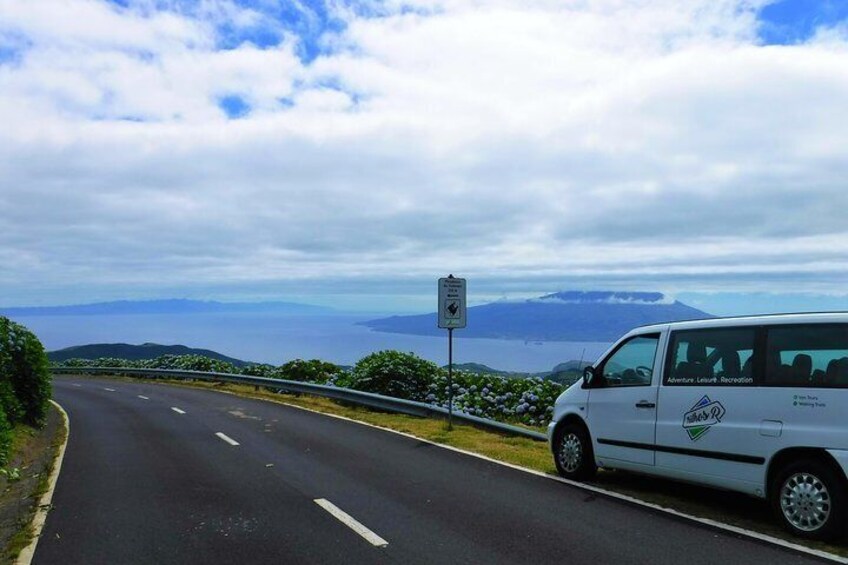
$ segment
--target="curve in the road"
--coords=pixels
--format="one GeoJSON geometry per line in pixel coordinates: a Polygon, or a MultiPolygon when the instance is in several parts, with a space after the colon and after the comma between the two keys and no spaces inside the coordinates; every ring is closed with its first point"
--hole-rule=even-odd
{"type": "Polygon", "coordinates": [[[237,560],[252,563],[600,563],[688,563],[744,562],[748,564],[807,563],[817,559],[656,512],[404,436],[290,407],[213,392],[151,383],[57,377],[54,391],[75,424],[43,538],[35,555],[35,563],[228,563],[237,560]]]}

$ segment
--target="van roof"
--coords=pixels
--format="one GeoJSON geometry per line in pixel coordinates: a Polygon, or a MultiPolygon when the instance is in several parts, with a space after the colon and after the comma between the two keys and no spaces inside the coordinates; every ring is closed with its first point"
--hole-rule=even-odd
{"type": "Polygon", "coordinates": [[[719,317],[671,322],[647,325],[634,328],[634,330],[656,329],[658,330],[666,328],[678,330],[715,327],[761,325],[799,324],[804,323],[848,323],[848,312],[844,311],[828,312],[786,313],[777,314],[753,315],[726,317],[719,317]]]}

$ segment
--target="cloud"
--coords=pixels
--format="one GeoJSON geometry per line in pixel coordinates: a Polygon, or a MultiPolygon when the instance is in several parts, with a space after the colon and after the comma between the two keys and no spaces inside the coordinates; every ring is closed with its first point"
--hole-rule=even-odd
{"type": "Polygon", "coordinates": [[[324,13],[302,9],[303,21],[280,15],[262,2],[131,3],[127,9],[92,0],[69,2],[0,0],[0,47],[15,55],[0,59],[0,250],[0,290],[12,298],[24,287],[77,288],[96,282],[102,288],[152,292],[163,285],[184,289],[307,281],[410,280],[453,271],[485,281],[538,281],[674,282],[675,288],[771,290],[812,284],[817,275],[832,290],[848,272],[844,146],[848,143],[848,39],[832,24],[803,43],[784,46],[761,45],[757,16],[765,2],[720,0],[482,1],[331,3],[324,13]],[[272,30],[273,41],[252,41],[258,30],[272,30]]]}
{"type": "Polygon", "coordinates": [[[674,304],[676,299],[672,296],[654,292],[625,292],[591,291],[587,292],[573,291],[566,291],[529,299],[528,302],[563,304],[582,304],[589,303],[612,304],[651,305],[665,305],[674,304]]]}

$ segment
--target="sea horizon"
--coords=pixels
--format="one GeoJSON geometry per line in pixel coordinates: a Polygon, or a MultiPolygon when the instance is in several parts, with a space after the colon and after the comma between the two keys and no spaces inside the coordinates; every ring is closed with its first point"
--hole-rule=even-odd
{"type": "MultiPolygon", "coordinates": [[[[37,335],[48,351],[96,343],[153,343],[209,349],[244,361],[279,365],[293,359],[318,359],[342,365],[352,365],[367,354],[386,349],[410,352],[441,365],[448,363],[447,331],[444,336],[423,336],[376,331],[357,324],[386,314],[348,313],[311,315],[244,313],[165,314],[63,315],[13,316],[13,320],[27,327],[37,335]]],[[[464,338],[460,329],[454,332],[454,363],[480,363],[498,370],[531,373],[551,370],[555,365],[571,360],[594,361],[610,344],[606,342],[570,342],[476,338],[464,338]]]]}

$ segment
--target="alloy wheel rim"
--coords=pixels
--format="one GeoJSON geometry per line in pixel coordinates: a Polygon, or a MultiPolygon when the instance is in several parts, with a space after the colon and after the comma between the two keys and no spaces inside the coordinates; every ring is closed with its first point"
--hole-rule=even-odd
{"type": "Polygon", "coordinates": [[[569,473],[575,472],[580,466],[582,459],[582,444],[579,437],[572,432],[565,435],[562,440],[560,452],[560,463],[564,470],[569,473]]]}
{"type": "Polygon", "coordinates": [[[827,521],[831,513],[831,496],[823,482],[817,477],[809,473],[796,473],[787,478],[782,487],[780,497],[780,505],[784,516],[790,524],[801,531],[812,532],[821,528],[827,521]]]}

